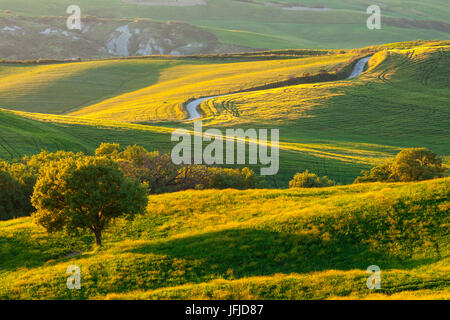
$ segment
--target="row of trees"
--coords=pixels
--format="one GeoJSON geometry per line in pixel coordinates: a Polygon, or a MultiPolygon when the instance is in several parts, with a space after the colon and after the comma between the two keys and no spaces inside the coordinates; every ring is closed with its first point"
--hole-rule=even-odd
{"type": "MultiPolygon", "coordinates": [[[[222,189],[227,188],[244,189],[265,187],[266,183],[264,179],[248,168],[238,169],[221,168],[199,165],[178,166],[173,164],[169,154],[162,154],[158,151],[150,152],[140,146],[128,146],[124,148],[117,144],[103,143],[95,152],[95,157],[109,159],[115,162],[125,176],[137,180],[147,186],[149,194],[155,194],[192,189],[222,189]]],[[[0,220],[29,215],[35,210],[30,201],[37,180],[52,162],[65,162],[69,159],[74,160],[85,158],[86,154],[61,151],[50,153],[43,150],[40,154],[24,157],[20,161],[11,163],[4,161],[0,161],[0,189],[3,191],[0,196],[0,220]]]]}
{"type": "Polygon", "coordinates": [[[119,144],[102,144],[95,152],[95,156],[107,157],[119,163],[120,168],[124,171],[127,176],[137,179],[148,186],[152,194],[171,192],[193,189],[221,189],[230,188],[241,189],[260,188],[266,185],[265,179],[248,168],[238,169],[221,168],[202,165],[192,165],[180,166],[173,164],[169,154],[162,154],[157,151],[153,152],[149,152],[144,148],[140,146],[129,146],[122,150],[119,144]]]}
{"type": "Polygon", "coordinates": [[[247,168],[240,169],[227,169],[196,165],[178,166],[173,164],[169,155],[156,152],[149,152],[141,146],[130,146],[123,148],[117,144],[102,144],[95,152],[94,157],[79,153],[59,151],[54,153],[42,152],[31,157],[25,157],[18,163],[0,162],[0,220],[9,219],[32,214],[36,222],[44,227],[50,232],[62,230],[73,232],[81,230],[90,230],[95,236],[97,244],[101,245],[102,231],[116,218],[120,216],[131,217],[145,211],[149,193],[158,193],[191,189],[216,188],[231,188],[246,189],[264,186],[264,181],[251,170],[247,168]]]}

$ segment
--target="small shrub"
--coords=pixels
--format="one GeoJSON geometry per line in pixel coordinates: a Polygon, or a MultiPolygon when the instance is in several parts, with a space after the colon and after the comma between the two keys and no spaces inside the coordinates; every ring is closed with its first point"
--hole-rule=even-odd
{"type": "Polygon", "coordinates": [[[292,188],[314,188],[327,187],[336,185],[335,181],[328,179],[325,175],[324,177],[320,177],[313,173],[310,173],[307,169],[305,172],[301,173],[297,173],[289,183],[289,187],[292,188]]]}

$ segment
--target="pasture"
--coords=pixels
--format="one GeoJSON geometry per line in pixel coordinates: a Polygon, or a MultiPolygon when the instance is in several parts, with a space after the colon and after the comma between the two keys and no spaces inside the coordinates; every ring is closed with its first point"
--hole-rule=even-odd
{"type": "Polygon", "coordinates": [[[58,233],[50,235],[33,223],[31,217],[0,222],[0,299],[344,299],[449,299],[450,285],[448,277],[449,259],[449,237],[442,226],[448,225],[449,193],[449,178],[417,183],[381,183],[335,187],[322,189],[189,191],[149,197],[148,211],[131,222],[120,219],[104,235],[104,248],[93,249],[93,237],[89,234],[70,237],[58,233]],[[78,264],[82,273],[82,290],[66,290],[66,267],[78,264]],[[374,264],[382,269],[382,288],[374,292],[366,289],[367,267],[374,264]]]}

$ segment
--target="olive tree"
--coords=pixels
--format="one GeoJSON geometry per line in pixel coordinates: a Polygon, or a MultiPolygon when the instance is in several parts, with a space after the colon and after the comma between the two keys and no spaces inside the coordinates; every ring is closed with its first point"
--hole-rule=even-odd
{"type": "Polygon", "coordinates": [[[36,222],[44,227],[50,232],[62,230],[73,231],[80,229],[93,231],[97,245],[102,246],[102,232],[115,217],[126,216],[130,217],[144,211],[147,204],[147,188],[135,180],[127,178],[118,167],[117,163],[110,159],[94,157],[83,157],[78,159],[68,158],[52,162],[41,168],[38,181],[36,183],[32,197],[32,204],[38,211],[32,215],[36,222]]]}

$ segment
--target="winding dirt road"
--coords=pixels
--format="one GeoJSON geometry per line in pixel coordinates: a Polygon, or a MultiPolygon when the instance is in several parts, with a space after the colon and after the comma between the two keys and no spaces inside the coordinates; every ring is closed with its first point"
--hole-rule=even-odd
{"type": "MultiPolygon", "coordinates": [[[[201,118],[201,116],[197,109],[202,103],[208,100],[213,99],[218,97],[231,95],[233,94],[229,94],[225,95],[222,95],[206,97],[194,100],[190,102],[186,105],[187,113],[188,111],[189,115],[188,121],[195,120],[201,118]]],[[[371,56],[369,56],[358,61],[355,66],[351,74],[347,79],[352,79],[361,75],[364,70],[364,68],[368,61],[370,60],[371,56]]]]}
{"type": "Polygon", "coordinates": [[[372,56],[369,56],[358,61],[354,68],[352,74],[347,78],[350,79],[354,78],[362,74],[363,71],[365,66],[372,56]]]}

